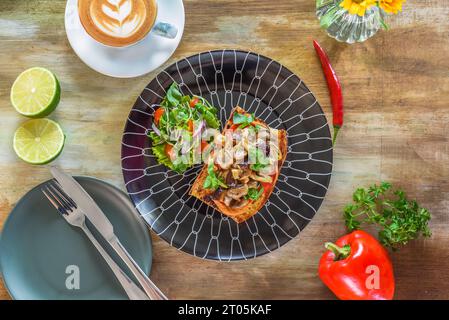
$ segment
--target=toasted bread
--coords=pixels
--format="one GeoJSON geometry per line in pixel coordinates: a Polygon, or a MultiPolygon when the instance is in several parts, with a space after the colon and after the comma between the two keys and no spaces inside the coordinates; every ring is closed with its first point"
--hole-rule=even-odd
{"type": "MultiPolygon", "coordinates": [[[[237,209],[228,207],[221,201],[214,199],[213,195],[215,191],[203,187],[205,179],[208,175],[208,171],[207,164],[204,166],[191,188],[190,195],[194,196],[223,214],[230,217],[238,223],[240,223],[248,219],[257,213],[264,205],[270,196],[278,179],[279,173],[287,155],[287,135],[285,130],[278,130],[278,137],[280,157],[278,161],[278,167],[274,175],[270,186],[265,188],[261,196],[256,200],[252,201],[244,207],[237,209]]],[[[247,114],[241,107],[236,107],[231,114],[230,118],[225,125],[224,130],[230,129],[233,124],[233,120],[234,113],[247,114]]],[[[256,122],[267,127],[269,126],[259,119],[255,119],[254,122],[256,122]]]]}

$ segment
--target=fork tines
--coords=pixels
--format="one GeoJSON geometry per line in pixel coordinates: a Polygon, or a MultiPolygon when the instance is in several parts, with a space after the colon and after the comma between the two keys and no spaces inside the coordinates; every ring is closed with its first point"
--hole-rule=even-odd
{"type": "Polygon", "coordinates": [[[62,214],[66,215],[73,211],[77,206],[75,202],[63,191],[59,184],[56,180],[52,180],[45,185],[41,190],[53,206],[62,214]]]}

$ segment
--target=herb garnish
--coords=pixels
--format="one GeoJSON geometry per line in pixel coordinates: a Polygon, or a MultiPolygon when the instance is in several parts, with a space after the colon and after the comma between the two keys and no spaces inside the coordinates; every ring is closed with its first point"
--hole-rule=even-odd
{"type": "Polygon", "coordinates": [[[243,129],[244,128],[250,125],[255,119],[255,118],[254,114],[242,114],[235,112],[233,116],[233,123],[236,124],[240,124],[239,128],[243,129]]]}
{"type": "Polygon", "coordinates": [[[264,190],[263,188],[259,188],[261,189],[259,190],[255,188],[249,188],[248,191],[247,195],[245,195],[245,199],[247,199],[254,200],[254,201],[259,199],[262,194],[264,190]]]}
{"type": "Polygon", "coordinates": [[[222,179],[215,174],[214,169],[214,165],[213,161],[210,161],[208,165],[208,175],[205,180],[203,186],[206,189],[216,190],[220,187],[224,188],[228,188],[228,186],[224,183],[222,179]]]}
{"type": "Polygon", "coordinates": [[[353,199],[354,203],[346,206],[344,212],[345,223],[349,231],[360,229],[361,225],[366,224],[376,224],[380,229],[378,234],[380,242],[385,246],[396,250],[399,246],[407,244],[411,240],[415,239],[421,234],[425,237],[432,235],[428,225],[431,216],[428,210],[419,206],[415,200],[408,200],[405,193],[400,189],[393,191],[391,183],[383,182],[380,186],[374,185],[367,189],[361,188],[357,189],[353,195],[353,199]]]}

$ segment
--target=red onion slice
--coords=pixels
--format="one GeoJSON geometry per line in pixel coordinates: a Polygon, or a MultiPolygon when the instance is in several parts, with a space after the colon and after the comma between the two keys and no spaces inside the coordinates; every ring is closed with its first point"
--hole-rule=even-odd
{"type": "Polygon", "coordinates": [[[159,136],[161,136],[161,132],[160,131],[154,123],[153,122],[152,127],[153,131],[159,136]]]}

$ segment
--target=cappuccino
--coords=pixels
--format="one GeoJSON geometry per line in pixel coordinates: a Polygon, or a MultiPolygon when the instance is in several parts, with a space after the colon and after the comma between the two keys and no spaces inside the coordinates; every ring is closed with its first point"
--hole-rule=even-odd
{"type": "Polygon", "coordinates": [[[78,8],[80,20],[85,30],[92,38],[105,45],[116,47],[123,47],[131,45],[137,42],[146,36],[152,28],[155,22],[157,14],[157,5],[156,0],[78,0],[78,8]]]}

